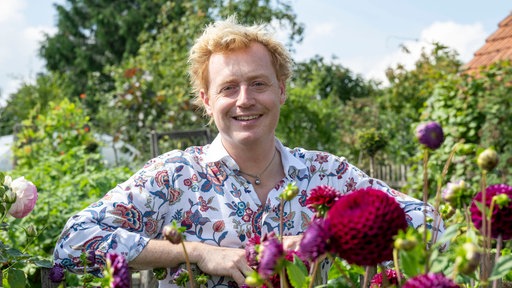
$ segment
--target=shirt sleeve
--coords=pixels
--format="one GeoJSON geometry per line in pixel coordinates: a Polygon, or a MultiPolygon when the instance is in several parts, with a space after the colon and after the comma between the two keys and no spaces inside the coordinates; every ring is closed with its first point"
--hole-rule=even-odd
{"type": "Polygon", "coordinates": [[[152,165],[140,170],[129,179],[108,192],[103,198],[79,212],[68,220],[56,244],[54,252],[54,261],[61,264],[70,271],[81,274],[86,266],[88,272],[97,275],[101,275],[101,268],[105,263],[105,257],[108,252],[115,252],[125,256],[129,262],[140,254],[150,239],[159,238],[161,229],[168,211],[167,203],[170,189],[169,175],[166,170],[157,169],[152,165]],[[82,253],[88,254],[89,263],[85,266],[80,257],[82,253]]]}

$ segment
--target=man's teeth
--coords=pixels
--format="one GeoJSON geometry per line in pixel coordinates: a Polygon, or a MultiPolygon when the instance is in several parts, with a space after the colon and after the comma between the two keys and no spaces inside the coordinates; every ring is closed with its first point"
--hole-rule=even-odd
{"type": "Polygon", "coordinates": [[[235,118],[238,120],[245,121],[252,120],[258,118],[258,116],[240,116],[235,118]]]}

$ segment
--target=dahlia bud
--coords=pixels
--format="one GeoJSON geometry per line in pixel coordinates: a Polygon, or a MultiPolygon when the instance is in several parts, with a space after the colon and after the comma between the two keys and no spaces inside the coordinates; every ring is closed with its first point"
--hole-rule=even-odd
{"type": "Polygon", "coordinates": [[[265,283],[265,281],[256,271],[252,271],[245,279],[245,284],[246,284],[251,287],[259,287],[265,283]]]}
{"type": "Polygon", "coordinates": [[[199,274],[201,275],[196,276],[196,282],[200,287],[205,286],[208,282],[209,277],[208,276],[204,274],[199,274]]]}
{"type": "Polygon", "coordinates": [[[433,122],[423,123],[417,126],[416,132],[416,136],[420,143],[429,148],[433,150],[438,149],[444,141],[444,135],[443,130],[440,124],[436,122],[432,121],[433,122]]]}
{"type": "Polygon", "coordinates": [[[183,238],[182,234],[180,230],[177,226],[175,222],[172,222],[174,223],[164,226],[164,227],[162,231],[164,238],[174,244],[179,244],[182,242],[183,238]]]}
{"type": "Polygon", "coordinates": [[[37,236],[37,231],[34,225],[32,224],[30,224],[26,229],[25,227],[25,232],[28,237],[33,237],[37,236]]]}
{"type": "Polygon", "coordinates": [[[442,205],[440,209],[440,214],[441,214],[443,219],[448,219],[452,217],[455,213],[455,209],[450,205],[448,204],[446,205],[442,205]]]}
{"type": "Polygon", "coordinates": [[[281,198],[286,201],[290,201],[297,195],[299,190],[297,186],[293,183],[289,183],[285,188],[282,194],[281,193],[281,198]]]}
{"type": "Polygon", "coordinates": [[[475,271],[478,267],[480,262],[481,254],[479,247],[474,244],[469,242],[463,244],[459,251],[456,253],[460,256],[457,257],[458,261],[457,267],[458,271],[465,274],[469,274],[475,271]]]}
{"type": "Polygon", "coordinates": [[[408,237],[404,239],[402,238],[397,238],[394,243],[394,247],[398,250],[410,251],[411,250],[417,245],[417,240],[414,238],[412,237],[408,237]]]}
{"type": "Polygon", "coordinates": [[[480,168],[484,170],[489,171],[493,170],[497,165],[499,160],[498,156],[495,150],[491,148],[487,148],[482,152],[479,155],[477,159],[477,163],[480,168]]]}
{"type": "Polygon", "coordinates": [[[153,273],[156,279],[159,280],[164,280],[167,276],[167,269],[165,268],[153,268],[153,273]]]}
{"type": "Polygon", "coordinates": [[[493,201],[498,205],[499,209],[503,209],[503,208],[508,206],[511,200],[509,196],[506,194],[499,194],[494,196],[493,197],[493,201]]]}

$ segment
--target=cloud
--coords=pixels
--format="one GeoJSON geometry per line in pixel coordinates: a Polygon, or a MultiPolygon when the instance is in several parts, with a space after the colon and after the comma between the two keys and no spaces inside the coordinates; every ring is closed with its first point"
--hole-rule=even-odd
{"type": "Polygon", "coordinates": [[[4,105],[7,97],[16,91],[23,82],[31,83],[34,79],[36,73],[42,71],[43,67],[43,60],[38,57],[37,53],[40,43],[43,39],[44,32],[51,34],[56,31],[55,27],[38,25],[39,26],[31,26],[24,15],[27,8],[26,1],[22,0],[2,0],[0,3],[0,38],[5,40],[0,47],[0,106],[4,105]]]}
{"type": "Polygon", "coordinates": [[[404,53],[402,49],[398,48],[389,54],[382,57],[380,61],[365,72],[361,73],[368,79],[375,79],[386,83],[385,70],[390,67],[395,67],[398,63],[409,69],[414,68],[414,64],[419,58],[423,48],[427,52],[431,51],[434,42],[445,45],[454,50],[459,54],[458,58],[464,62],[468,62],[473,56],[473,55],[485,42],[487,35],[482,25],[478,23],[469,25],[465,25],[452,22],[436,22],[421,31],[418,41],[407,40],[401,43],[400,47],[406,47],[409,53],[404,53]]]}

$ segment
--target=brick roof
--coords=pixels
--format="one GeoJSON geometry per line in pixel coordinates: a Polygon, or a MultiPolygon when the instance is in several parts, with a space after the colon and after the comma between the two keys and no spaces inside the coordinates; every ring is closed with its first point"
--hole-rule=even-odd
{"type": "Polygon", "coordinates": [[[463,69],[465,73],[472,73],[477,72],[480,67],[489,65],[500,60],[512,60],[512,11],[507,17],[498,24],[498,29],[486,39],[485,44],[478,50],[474,54],[474,58],[465,65],[464,65],[463,69]]]}

